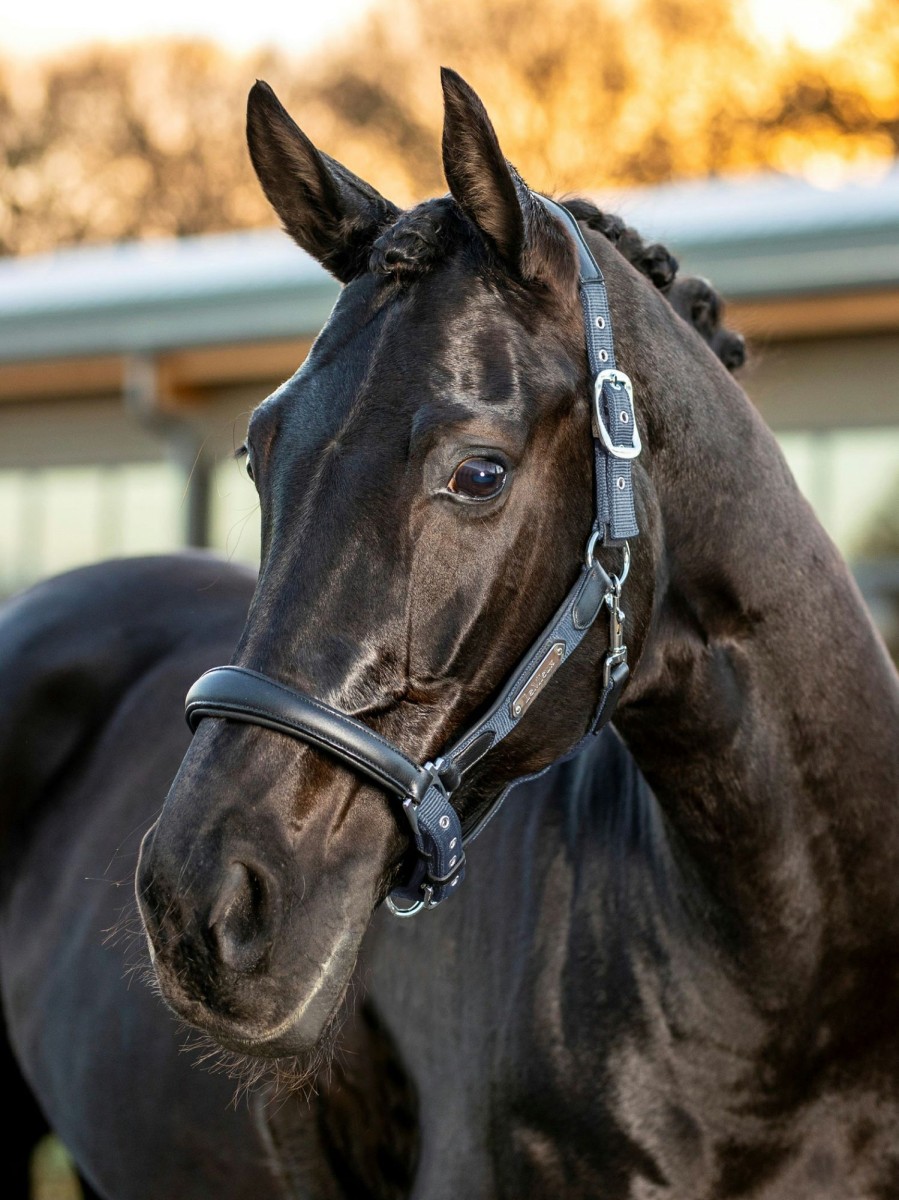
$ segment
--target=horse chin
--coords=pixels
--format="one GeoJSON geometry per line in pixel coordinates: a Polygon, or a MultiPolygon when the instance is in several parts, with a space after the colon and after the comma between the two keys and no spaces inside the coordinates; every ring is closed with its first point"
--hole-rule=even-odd
{"type": "Polygon", "coordinates": [[[253,1030],[236,1028],[214,1020],[203,1030],[219,1047],[242,1059],[259,1060],[273,1060],[290,1059],[300,1063],[317,1064],[331,1041],[343,1007],[344,990],[317,1031],[311,1029],[300,1015],[273,1030],[253,1030]]]}
{"type": "Polygon", "coordinates": [[[243,996],[239,1004],[228,1004],[226,1012],[208,1002],[190,998],[156,961],[156,983],[164,1001],[176,1016],[225,1049],[252,1058],[314,1057],[337,1019],[352,974],[355,956],[350,954],[347,968],[331,976],[325,986],[315,986],[283,1016],[272,1017],[270,1004],[262,1004],[263,1014],[254,1015],[252,1002],[243,996]],[[240,1018],[234,1018],[233,1009],[240,1007],[240,1018]]]}
{"type": "Polygon", "coordinates": [[[185,988],[183,976],[168,969],[157,954],[154,959],[155,982],[163,999],[175,1015],[225,1050],[245,1058],[270,1060],[288,1058],[304,1061],[317,1060],[339,1017],[355,965],[358,942],[346,929],[319,970],[316,979],[300,993],[294,978],[292,987],[286,986],[284,977],[264,974],[216,996],[198,994],[194,988],[185,988]]]}

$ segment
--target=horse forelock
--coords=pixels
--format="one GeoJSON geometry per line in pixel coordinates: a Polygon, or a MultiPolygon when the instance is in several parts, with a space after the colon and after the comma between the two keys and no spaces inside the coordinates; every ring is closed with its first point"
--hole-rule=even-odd
{"type": "Polygon", "coordinates": [[[465,217],[453,199],[449,196],[426,201],[403,213],[374,242],[368,262],[369,269],[373,274],[388,275],[398,279],[421,275],[449,257],[463,243],[469,247],[484,246],[474,227],[465,217]]]}

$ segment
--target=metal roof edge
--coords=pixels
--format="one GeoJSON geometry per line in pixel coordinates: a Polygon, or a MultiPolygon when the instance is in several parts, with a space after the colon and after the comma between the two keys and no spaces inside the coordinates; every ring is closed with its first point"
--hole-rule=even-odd
{"type": "MultiPolygon", "coordinates": [[[[0,361],[8,362],[100,353],[153,352],[193,345],[212,345],[315,334],[324,322],[340,286],[279,230],[253,230],[191,238],[75,248],[29,258],[0,260],[0,361]]],[[[731,300],[797,296],[899,287],[899,168],[893,167],[878,182],[825,191],[803,181],[775,175],[693,181],[591,197],[638,227],[645,238],[662,240],[682,262],[683,271],[707,276],[731,300]]]]}

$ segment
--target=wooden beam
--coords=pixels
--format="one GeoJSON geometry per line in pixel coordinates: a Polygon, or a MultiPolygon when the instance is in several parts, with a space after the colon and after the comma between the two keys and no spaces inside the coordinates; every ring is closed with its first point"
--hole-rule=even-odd
{"type": "Polygon", "coordinates": [[[123,360],[119,355],[33,362],[0,364],[0,401],[12,401],[64,397],[102,396],[121,392],[123,384],[123,360]]]}
{"type": "Polygon", "coordinates": [[[170,378],[175,386],[204,387],[274,378],[283,379],[293,374],[303,362],[311,345],[311,339],[258,342],[217,347],[204,347],[161,355],[157,358],[161,369],[170,378]]]}
{"type": "MultiPolygon", "coordinates": [[[[311,345],[311,339],[305,338],[202,347],[159,355],[154,359],[158,375],[160,404],[167,409],[209,402],[209,390],[228,385],[264,381],[270,383],[279,382],[293,374],[303,362],[311,345]]],[[[126,356],[93,357],[0,364],[0,401],[99,397],[123,392],[126,379],[126,356]]]]}
{"type": "MultiPolygon", "coordinates": [[[[770,299],[734,301],[727,305],[726,325],[760,342],[781,342],[809,338],[828,338],[899,330],[899,288],[876,291],[770,299]]],[[[307,337],[200,347],[160,354],[155,359],[159,382],[159,401],[162,408],[172,410],[208,404],[216,387],[260,382],[272,385],[292,375],[305,359],[312,342],[307,337]]],[[[0,402],[111,396],[123,393],[125,381],[125,356],[112,355],[0,364],[0,402]]]]}
{"type": "Polygon", "coordinates": [[[303,362],[311,345],[311,339],[293,339],[211,347],[205,347],[159,355],[156,360],[159,384],[159,401],[162,408],[170,411],[189,406],[201,406],[209,402],[211,389],[258,382],[271,386],[291,376],[303,362]]]}
{"type": "Polygon", "coordinates": [[[727,326],[749,337],[769,341],[788,341],[796,338],[841,336],[849,334],[886,332],[899,328],[899,290],[891,289],[878,291],[729,302],[724,319],[727,326]]]}

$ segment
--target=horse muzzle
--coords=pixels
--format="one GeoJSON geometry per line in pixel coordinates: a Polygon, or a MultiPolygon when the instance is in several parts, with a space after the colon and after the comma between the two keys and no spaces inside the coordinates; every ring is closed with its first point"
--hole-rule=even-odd
{"type": "MultiPolygon", "coordinates": [[[[310,762],[301,803],[287,793],[288,783],[268,794],[245,794],[239,780],[230,779],[227,800],[222,778],[218,797],[208,777],[200,789],[190,770],[176,780],[159,820],[143,838],[136,880],[136,896],[161,994],[174,1013],[228,1048],[265,1057],[304,1054],[316,1046],[341,1004],[375,903],[386,863],[402,844],[386,800],[347,773],[310,762]],[[286,805],[293,804],[294,819],[285,819],[286,805]],[[302,803],[304,790],[314,802],[302,803]]],[[[213,739],[218,744],[247,737],[250,731],[229,729],[213,739]]],[[[296,788],[296,763],[278,773],[296,788]]]]}

